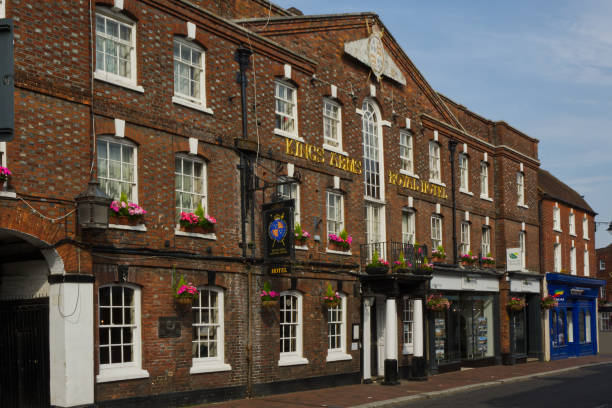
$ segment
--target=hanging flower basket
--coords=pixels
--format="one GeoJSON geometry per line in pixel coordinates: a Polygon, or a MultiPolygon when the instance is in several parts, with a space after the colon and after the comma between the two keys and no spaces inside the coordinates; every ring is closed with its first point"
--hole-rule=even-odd
{"type": "Polygon", "coordinates": [[[193,298],[181,297],[183,298],[178,297],[180,298],[175,298],[175,304],[178,310],[179,309],[183,311],[184,311],[188,309],[192,306],[193,302],[193,298]]]}
{"type": "Polygon", "coordinates": [[[512,297],[510,301],[506,304],[512,311],[520,311],[524,309],[526,305],[526,303],[524,299],[517,297],[512,297]]]}
{"type": "Polygon", "coordinates": [[[432,294],[427,297],[426,306],[428,309],[436,312],[445,311],[450,308],[450,301],[446,298],[439,294],[432,294]]]}
{"type": "Polygon", "coordinates": [[[267,308],[274,307],[278,304],[279,293],[271,290],[269,282],[265,282],[263,289],[260,294],[261,301],[263,306],[267,308]]]}
{"type": "Polygon", "coordinates": [[[330,284],[328,284],[327,287],[326,291],[322,298],[323,305],[328,308],[333,308],[338,307],[341,301],[341,297],[340,297],[339,293],[334,291],[330,284]]]}
{"type": "Polygon", "coordinates": [[[545,310],[549,310],[558,307],[558,304],[557,299],[552,296],[548,296],[544,297],[541,302],[541,308],[545,310]]]}
{"type": "Polygon", "coordinates": [[[191,308],[195,299],[197,299],[199,295],[197,288],[191,283],[186,283],[183,275],[182,274],[175,288],[174,300],[176,308],[181,311],[185,311],[191,308]]]}

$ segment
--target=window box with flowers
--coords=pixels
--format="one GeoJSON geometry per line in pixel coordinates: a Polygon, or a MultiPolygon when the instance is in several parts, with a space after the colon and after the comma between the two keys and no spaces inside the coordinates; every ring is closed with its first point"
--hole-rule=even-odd
{"type": "Polygon", "coordinates": [[[1,184],[5,183],[12,174],[12,173],[8,168],[0,166],[0,184],[1,184]]]}
{"type": "Polygon", "coordinates": [[[461,265],[465,267],[474,265],[478,260],[478,256],[472,254],[472,251],[470,251],[466,254],[461,254],[459,258],[460,260],[461,265]]]}
{"type": "Polygon", "coordinates": [[[426,306],[429,310],[436,312],[440,312],[448,310],[450,307],[450,301],[444,297],[440,294],[432,294],[427,297],[426,306]]]}
{"type": "Polygon", "coordinates": [[[433,267],[434,267],[433,263],[430,263],[427,257],[424,257],[423,261],[422,262],[418,264],[418,267],[415,271],[416,274],[423,275],[430,275],[433,271],[433,267]]]}
{"type": "Polygon", "coordinates": [[[513,297],[508,301],[507,305],[510,310],[515,311],[520,311],[524,309],[526,305],[526,303],[524,299],[519,297],[513,297]]]}
{"type": "Polygon", "coordinates": [[[295,226],[294,230],[295,238],[295,246],[298,247],[302,247],[305,249],[307,249],[306,245],[308,240],[311,236],[310,233],[305,230],[304,231],[299,223],[295,226]]]}
{"type": "Polygon", "coordinates": [[[345,252],[350,250],[352,241],[352,236],[348,235],[348,233],[343,229],[339,235],[333,234],[329,234],[328,239],[329,237],[329,245],[331,250],[345,252]]]}
{"type": "Polygon", "coordinates": [[[180,278],[174,289],[174,299],[176,308],[180,311],[184,312],[191,308],[194,300],[198,298],[199,294],[197,289],[191,282],[187,283],[186,282],[182,274],[180,278]]]}
{"type": "Polygon", "coordinates": [[[437,248],[432,250],[431,254],[432,262],[443,262],[446,256],[445,250],[444,250],[443,246],[439,245],[437,248]]]}
{"type": "Polygon", "coordinates": [[[373,253],[371,263],[367,264],[365,269],[367,274],[374,275],[382,275],[387,273],[389,269],[389,262],[379,257],[378,251],[375,250],[373,253]]]}
{"type": "Polygon", "coordinates": [[[203,206],[199,205],[198,206],[194,213],[181,212],[180,214],[179,223],[181,231],[198,234],[210,234],[214,233],[214,229],[217,222],[215,218],[207,214],[204,214],[203,206]]]}
{"type": "Polygon", "coordinates": [[[487,255],[482,257],[481,260],[483,267],[488,268],[494,268],[495,266],[495,261],[491,253],[487,253],[487,255]]]}
{"type": "Polygon", "coordinates": [[[410,262],[405,260],[405,257],[403,251],[401,251],[397,260],[393,262],[393,266],[392,268],[394,273],[407,274],[412,272],[412,267],[414,266],[410,262]]]}
{"type": "Polygon", "coordinates": [[[341,298],[338,292],[335,292],[330,284],[328,284],[327,287],[326,291],[322,298],[323,305],[328,308],[333,308],[337,307],[340,303],[341,302],[341,298]]]}
{"type": "Polygon", "coordinates": [[[121,193],[120,200],[118,201],[113,201],[110,205],[109,224],[116,228],[127,227],[135,227],[142,226],[144,223],[143,216],[148,212],[138,205],[139,204],[129,202],[125,193],[121,193]]]}
{"type": "Polygon", "coordinates": [[[265,282],[262,290],[260,296],[262,303],[263,307],[275,307],[278,303],[280,293],[273,290],[272,291],[269,282],[265,282]]]}
{"type": "Polygon", "coordinates": [[[549,295],[544,297],[541,301],[541,305],[542,309],[547,310],[549,310],[558,307],[558,302],[556,298],[552,296],[549,295]]]}

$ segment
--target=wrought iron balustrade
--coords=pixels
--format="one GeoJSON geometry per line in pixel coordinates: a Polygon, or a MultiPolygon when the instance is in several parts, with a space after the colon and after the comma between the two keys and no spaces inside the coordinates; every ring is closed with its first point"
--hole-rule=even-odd
{"type": "Polygon", "coordinates": [[[371,263],[375,251],[378,255],[378,258],[389,262],[389,267],[394,271],[418,270],[424,268],[427,263],[431,262],[428,253],[428,249],[426,245],[402,243],[403,242],[380,242],[376,243],[364,244],[360,245],[360,251],[361,267],[364,271],[366,266],[371,263]],[[403,265],[400,259],[403,257],[403,265]]]}

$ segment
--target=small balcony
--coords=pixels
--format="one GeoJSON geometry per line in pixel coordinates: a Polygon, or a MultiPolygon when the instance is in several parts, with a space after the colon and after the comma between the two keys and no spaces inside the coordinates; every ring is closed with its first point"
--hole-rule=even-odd
{"type": "Polygon", "coordinates": [[[432,266],[431,261],[428,256],[428,249],[426,245],[414,244],[416,245],[399,242],[381,242],[377,243],[364,244],[360,245],[360,263],[362,272],[366,271],[368,265],[372,263],[372,259],[375,252],[378,254],[378,259],[387,261],[389,264],[388,269],[395,273],[400,273],[404,274],[409,273],[422,274],[427,272],[431,273],[432,266]]]}

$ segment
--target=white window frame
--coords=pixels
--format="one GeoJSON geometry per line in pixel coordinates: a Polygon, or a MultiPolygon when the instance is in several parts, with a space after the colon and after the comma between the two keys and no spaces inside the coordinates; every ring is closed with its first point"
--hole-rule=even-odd
{"type": "Polygon", "coordinates": [[[443,227],[442,222],[442,218],[438,215],[433,214],[431,217],[430,224],[431,228],[431,232],[432,250],[444,244],[442,239],[443,235],[442,230],[443,227]]]}
{"type": "MultiPolygon", "coordinates": [[[[120,25],[128,26],[131,30],[131,38],[129,42],[121,41],[126,45],[130,47],[130,77],[124,77],[118,74],[111,73],[97,67],[97,60],[94,75],[95,79],[107,82],[134,90],[140,92],[144,92],[144,88],[137,85],[137,64],[136,41],[137,32],[136,29],[137,24],[126,16],[104,7],[96,7],[95,17],[100,16],[108,20],[112,20],[120,25]]],[[[103,33],[100,36],[114,40],[103,33]]],[[[96,42],[98,37],[97,24],[96,26],[96,42]]],[[[96,59],[97,57],[97,47],[96,49],[96,59]]]]}
{"type": "MultiPolygon", "coordinates": [[[[207,195],[207,163],[203,160],[195,156],[190,156],[183,154],[177,154],[175,158],[175,208],[178,216],[181,211],[190,212],[195,212],[199,203],[202,205],[205,214],[208,214],[207,195]],[[183,177],[190,177],[192,186],[194,186],[197,179],[194,174],[190,175],[184,175],[184,167],[185,161],[191,162],[194,169],[196,162],[202,166],[201,183],[202,183],[201,190],[201,194],[196,193],[192,187],[192,191],[188,191],[179,188],[176,184],[177,177],[185,178],[183,177]],[[190,208],[176,207],[176,203],[179,194],[183,193],[195,197],[192,199],[194,205],[190,208]],[[181,171],[177,172],[176,163],[177,159],[181,161],[181,171]],[[201,196],[198,203],[197,196],[201,196]]],[[[184,183],[182,187],[184,188],[184,183]]]]}
{"type": "MultiPolygon", "coordinates": [[[[303,357],[303,308],[302,304],[303,300],[303,296],[300,292],[294,291],[285,291],[280,293],[280,299],[281,307],[279,319],[279,333],[282,333],[283,325],[290,324],[295,325],[296,343],[296,350],[287,352],[279,352],[279,357],[278,366],[287,366],[308,364],[308,360],[303,357]],[[283,323],[283,312],[290,309],[282,309],[282,298],[286,296],[295,297],[296,299],[297,313],[297,322],[283,323]]],[[[282,350],[283,345],[281,337],[280,346],[282,350]]]]}
{"type": "Polygon", "coordinates": [[[569,216],[569,231],[570,235],[576,236],[575,219],[575,215],[574,213],[570,213],[569,216]]]}
{"type": "Polygon", "coordinates": [[[380,110],[377,104],[373,101],[369,99],[365,99],[362,106],[362,133],[363,155],[364,193],[366,199],[371,199],[383,202],[385,198],[384,177],[384,156],[383,135],[380,110]]]}
{"type": "Polygon", "coordinates": [[[583,218],[583,239],[589,240],[589,230],[588,219],[586,215],[583,218]]]}
{"type": "Polygon", "coordinates": [[[554,268],[554,272],[559,273],[561,272],[562,266],[562,259],[561,244],[556,242],[553,246],[553,254],[554,268]]]}
{"type": "MultiPolygon", "coordinates": [[[[124,363],[115,363],[101,364],[99,359],[99,374],[95,377],[98,383],[141,378],[148,378],[149,374],[147,370],[142,370],[142,351],[141,322],[141,288],[132,284],[114,284],[103,285],[98,288],[98,334],[101,328],[111,328],[116,325],[100,325],[101,313],[101,309],[107,307],[111,309],[111,316],[113,307],[112,302],[112,288],[115,287],[127,288],[133,291],[132,303],[133,313],[132,317],[133,321],[132,328],[132,353],[133,361],[124,363]],[[100,291],[105,288],[109,288],[110,292],[110,302],[109,306],[102,306],[100,300],[100,291]]],[[[101,353],[100,339],[98,336],[98,353],[101,353]]],[[[126,307],[122,302],[122,310],[126,307]]],[[[117,325],[120,327],[126,327],[123,325],[117,325]]],[[[109,342],[111,341],[109,333],[109,342]]]]}
{"type": "Polygon", "coordinates": [[[209,286],[198,287],[200,295],[196,301],[197,303],[192,306],[193,316],[197,310],[206,310],[204,309],[215,310],[211,307],[202,307],[202,298],[205,294],[205,292],[216,293],[217,297],[217,317],[216,330],[217,345],[215,357],[193,357],[193,347],[197,345],[197,341],[193,337],[196,327],[205,327],[214,325],[214,323],[205,324],[192,320],[192,365],[190,369],[190,374],[205,373],[212,372],[227,371],[231,370],[231,366],[225,363],[224,356],[225,341],[224,340],[224,291],[222,288],[209,286]]]}
{"type": "Polygon", "coordinates": [[[408,209],[404,209],[402,212],[402,243],[407,244],[414,244],[416,239],[415,237],[416,233],[415,223],[416,217],[415,211],[408,209]]]}
{"type": "Polygon", "coordinates": [[[481,190],[480,197],[483,199],[489,199],[489,183],[488,172],[489,166],[487,162],[483,161],[481,163],[480,180],[480,184],[481,190]]]}
{"type": "Polygon", "coordinates": [[[490,227],[483,227],[482,230],[481,244],[481,248],[482,256],[487,256],[487,254],[491,253],[490,238],[490,227]]]}
{"type": "Polygon", "coordinates": [[[461,222],[460,229],[461,230],[460,237],[460,254],[468,254],[471,248],[470,241],[470,223],[466,221],[461,222]]]}
{"type": "Polygon", "coordinates": [[[328,324],[328,347],[326,361],[329,362],[347,360],[351,360],[352,356],[347,353],[347,296],[342,293],[338,293],[341,300],[338,308],[328,308],[327,312],[328,324]],[[339,326],[339,339],[340,347],[330,348],[331,336],[330,328],[332,324],[339,326]],[[339,313],[340,320],[331,321],[332,313],[339,313]]]}
{"type": "Polygon", "coordinates": [[[468,155],[464,153],[460,153],[459,156],[460,180],[460,189],[459,187],[460,192],[469,193],[469,159],[468,155]]]}
{"type": "Polygon", "coordinates": [[[560,208],[558,207],[553,207],[553,230],[561,232],[561,223],[560,208]]]}
{"type": "Polygon", "coordinates": [[[441,176],[440,153],[440,146],[438,142],[434,141],[429,141],[429,181],[434,183],[441,184],[441,176]]]}
{"type": "Polygon", "coordinates": [[[373,252],[373,244],[378,244],[376,249],[378,252],[380,258],[386,259],[385,246],[380,243],[386,242],[385,208],[385,207],[375,202],[366,201],[364,208],[364,217],[366,225],[366,244],[370,244],[368,247],[368,259],[371,259],[373,252]]]}
{"type": "Polygon", "coordinates": [[[211,114],[214,112],[207,107],[206,86],[206,53],[204,49],[195,43],[188,41],[180,37],[175,37],[173,43],[174,84],[174,93],[172,99],[173,103],[185,106],[211,114]],[[188,67],[190,71],[193,70],[200,70],[200,79],[198,84],[200,96],[199,98],[194,97],[177,92],[177,64],[181,64],[188,67]],[[200,53],[201,57],[199,66],[183,60],[181,50],[184,47],[190,49],[190,56],[194,51],[200,53]],[[179,45],[179,58],[174,53],[174,48],[179,45]]]}
{"type": "Polygon", "coordinates": [[[8,0],[0,0],[0,18],[6,18],[6,1],[8,0]]]}
{"type": "Polygon", "coordinates": [[[521,267],[524,272],[526,269],[526,232],[524,231],[519,231],[519,244],[521,259],[521,267]]]}
{"type": "Polygon", "coordinates": [[[612,330],[612,312],[599,312],[600,317],[600,321],[599,330],[605,332],[611,332],[612,330]]]}
{"type": "Polygon", "coordinates": [[[589,252],[587,247],[585,247],[583,254],[584,258],[583,263],[584,270],[583,271],[583,275],[586,276],[590,276],[590,261],[589,252]]]}
{"type": "Polygon", "coordinates": [[[275,113],[275,127],[274,132],[275,134],[302,141],[303,139],[299,138],[298,134],[298,118],[297,95],[297,88],[289,83],[278,79],[274,81],[274,91],[275,113]],[[276,127],[276,119],[278,116],[285,117],[293,120],[293,129],[290,131],[279,128],[276,127]],[[292,111],[290,115],[283,112],[279,112],[277,109],[277,101],[292,105],[292,111]],[[282,87],[292,90],[292,101],[283,97],[278,96],[279,92],[277,91],[282,87]]]}
{"type": "MultiPolygon", "coordinates": [[[[284,199],[294,199],[294,225],[300,224],[300,207],[301,203],[300,196],[300,186],[297,181],[289,184],[278,185],[277,189],[277,193],[284,199]],[[286,189],[288,189],[288,195],[286,190],[286,189]]],[[[279,178],[279,182],[283,182],[290,181],[291,178],[287,176],[282,176],[279,178]]]]}
{"type": "Polygon", "coordinates": [[[573,275],[577,275],[576,249],[575,245],[570,248],[570,274],[573,275]]]}
{"type": "Polygon", "coordinates": [[[406,131],[401,130],[400,133],[400,140],[399,145],[400,149],[400,173],[409,175],[414,176],[414,161],[413,156],[414,152],[413,145],[413,137],[411,133],[406,131]]]}
{"type": "Polygon", "coordinates": [[[517,206],[525,206],[524,182],[524,173],[520,171],[516,173],[517,187],[517,206]]]}
{"type": "Polygon", "coordinates": [[[588,309],[583,309],[583,310],[585,314],[585,343],[590,344],[588,343],[592,343],[592,339],[591,320],[592,320],[591,315],[591,311],[588,309]]]}
{"type": "Polygon", "coordinates": [[[604,259],[600,259],[599,262],[599,269],[602,270],[606,270],[606,263],[604,259]]]}
{"type": "Polygon", "coordinates": [[[345,154],[343,151],[342,134],[342,110],[340,104],[328,98],[323,98],[323,132],[324,140],[323,149],[330,150],[338,153],[345,154]],[[329,135],[327,129],[336,129],[336,135],[337,139],[335,139],[329,135]],[[335,109],[337,113],[336,117],[327,113],[335,109]],[[329,105],[333,109],[327,109],[329,105]]]}
{"type": "Polygon", "coordinates": [[[330,191],[326,191],[326,203],[327,225],[327,234],[334,234],[339,235],[344,228],[344,198],[342,194],[330,191]],[[332,208],[330,205],[330,200],[334,200],[333,212],[335,212],[331,218],[330,213],[332,212],[332,208]],[[335,228],[329,228],[333,225],[335,225],[335,228]]]}
{"type": "Polygon", "coordinates": [[[402,353],[405,354],[413,354],[414,352],[414,300],[407,297],[403,297],[402,322],[402,344],[403,342],[402,353]]]}
{"type": "MultiPolygon", "coordinates": [[[[132,183],[132,195],[127,195],[129,202],[138,203],[138,149],[135,144],[127,140],[109,136],[102,136],[97,138],[97,143],[105,143],[107,156],[106,160],[110,161],[110,144],[116,144],[121,146],[121,171],[122,175],[120,180],[112,179],[110,177],[109,166],[107,165],[107,178],[101,178],[100,173],[100,146],[96,145],[98,168],[98,179],[100,182],[100,187],[107,195],[111,196],[106,188],[105,190],[101,181],[107,179],[113,182],[126,183],[132,183]],[[133,149],[133,182],[125,181],[123,178],[123,147],[125,146],[133,149]]],[[[115,200],[119,200],[120,197],[111,197],[115,200]]],[[[126,162],[125,164],[130,164],[126,162]]]]}

